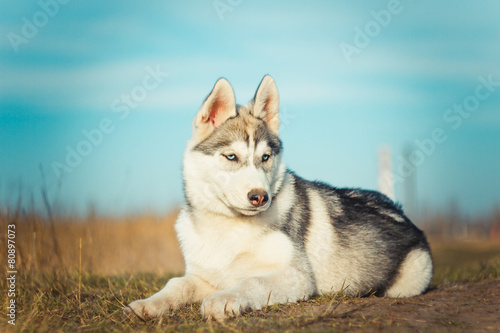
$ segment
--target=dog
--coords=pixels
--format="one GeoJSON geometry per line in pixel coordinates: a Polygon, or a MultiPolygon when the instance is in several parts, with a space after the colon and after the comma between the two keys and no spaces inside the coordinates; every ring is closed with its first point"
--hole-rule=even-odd
{"type": "Polygon", "coordinates": [[[433,272],[431,252],[425,236],[404,214],[401,207],[382,194],[374,191],[336,188],[321,182],[304,180],[286,168],[282,160],[283,147],[279,135],[279,96],[275,81],[267,74],[262,80],[253,98],[247,106],[237,105],[232,87],[225,78],[218,79],[193,121],[193,137],[187,144],[183,162],[184,189],[186,202],[176,221],[175,228],[186,265],[184,277],[171,278],[162,290],[146,299],[131,302],[124,310],[124,315],[146,319],[162,316],[186,304],[201,302],[201,313],[204,318],[220,321],[274,304],[307,300],[316,295],[341,292],[347,295],[377,295],[391,297],[409,297],[421,294],[428,288],[433,272]]]}

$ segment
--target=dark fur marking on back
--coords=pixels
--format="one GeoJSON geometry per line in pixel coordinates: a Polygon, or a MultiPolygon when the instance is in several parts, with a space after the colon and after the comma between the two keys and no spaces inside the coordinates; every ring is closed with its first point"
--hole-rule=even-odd
{"type": "Polygon", "coordinates": [[[311,214],[310,209],[310,200],[307,191],[307,187],[304,180],[295,176],[294,183],[295,198],[297,199],[288,214],[285,222],[282,226],[282,230],[297,243],[305,247],[305,239],[306,239],[310,223],[311,214]]]}
{"type": "MultiPolygon", "coordinates": [[[[363,293],[375,293],[381,295],[394,284],[398,276],[399,268],[409,252],[415,249],[429,249],[424,233],[414,225],[404,214],[401,208],[384,195],[377,192],[357,189],[339,189],[324,183],[306,181],[294,174],[296,189],[309,187],[317,191],[323,199],[329,213],[331,222],[338,241],[341,246],[338,255],[342,256],[342,248],[351,253],[355,253],[355,245],[369,247],[370,245],[359,241],[375,241],[380,242],[372,251],[378,250],[374,253],[374,258],[387,258],[384,260],[376,260],[365,264],[367,272],[374,271],[378,273],[375,286],[370,290],[361,291],[363,293]],[[357,236],[361,232],[367,232],[374,236],[367,239],[365,235],[357,236]],[[401,221],[397,221],[385,212],[401,217],[401,221]]],[[[301,230],[306,230],[309,226],[309,217],[301,216],[301,230]]],[[[293,207],[291,214],[297,214],[297,209],[293,207]]],[[[366,258],[358,258],[363,262],[366,258]]],[[[304,234],[304,231],[297,234],[304,234]]]]}

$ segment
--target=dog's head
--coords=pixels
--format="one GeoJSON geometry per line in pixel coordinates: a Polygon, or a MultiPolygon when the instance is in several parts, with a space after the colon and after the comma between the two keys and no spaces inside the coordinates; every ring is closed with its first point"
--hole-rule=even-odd
{"type": "Polygon", "coordinates": [[[247,106],[236,105],[233,89],[228,81],[222,78],[218,80],[201,107],[193,122],[193,137],[188,144],[184,165],[185,188],[187,200],[194,205],[202,205],[205,209],[230,216],[239,214],[252,216],[268,209],[281,184],[285,166],[281,163],[280,154],[282,145],[279,136],[279,97],[275,82],[270,76],[266,75],[262,80],[253,99],[247,106]]]}

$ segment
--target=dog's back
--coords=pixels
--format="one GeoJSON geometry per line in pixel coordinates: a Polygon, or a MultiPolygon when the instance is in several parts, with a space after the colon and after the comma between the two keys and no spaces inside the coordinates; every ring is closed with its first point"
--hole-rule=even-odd
{"type": "Polygon", "coordinates": [[[424,235],[404,214],[400,207],[385,196],[377,192],[355,189],[338,189],[322,183],[306,181],[290,172],[289,181],[294,185],[289,187],[295,194],[291,196],[294,201],[286,220],[282,224],[281,229],[296,240],[298,247],[302,243],[305,248],[313,271],[318,292],[323,293],[342,290],[348,294],[364,294],[373,292],[382,295],[396,297],[413,296],[422,293],[427,287],[432,277],[432,262],[428,245],[424,235]]]}

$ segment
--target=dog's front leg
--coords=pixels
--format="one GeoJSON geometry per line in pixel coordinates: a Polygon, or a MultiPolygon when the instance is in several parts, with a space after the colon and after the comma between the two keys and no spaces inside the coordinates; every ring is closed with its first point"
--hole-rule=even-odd
{"type": "Polygon", "coordinates": [[[191,303],[199,302],[204,298],[215,290],[212,286],[195,276],[190,275],[182,277],[170,279],[163,289],[157,293],[145,299],[132,302],[123,310],[124,316],[137,316],[141,319],[144,320],[161,316],[180,307],[180,306],[191,303]]]}
{"type": "Polygon", "coordinates": [[[315,292],[314,280],[307,273],[298,271],[294,269],[289,269],[288,271],[262,276],[247,278],[234,287],[229,289],[217,291],[211,294],[203,300],[201,310],[203,317],[207,319],[213,319],[220,321],[228,317],[238,316],[247,312],[261,309],[268,305],[280,303],[294,302],[303,299],[309,299],[315,292]]]}

